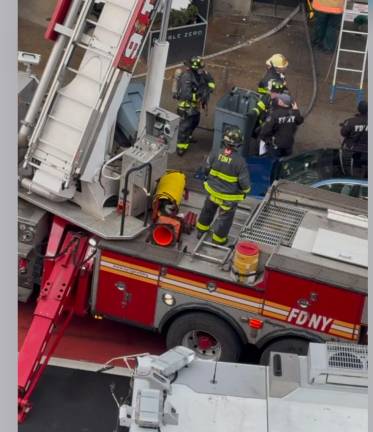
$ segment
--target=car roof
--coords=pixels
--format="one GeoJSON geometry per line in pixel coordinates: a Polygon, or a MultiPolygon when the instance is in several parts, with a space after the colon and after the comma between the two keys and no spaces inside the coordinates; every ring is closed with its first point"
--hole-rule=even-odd
{"type": "Polygon", "coordinates": [[[324,185],[340,183],[345,184],[356,184],[366,186],[368,186],[368,181],[364,179],[346,178],[332,178],[330,179],[326,179],[318,181],[312,184],[312,187],[316,187],[324,185]]]}

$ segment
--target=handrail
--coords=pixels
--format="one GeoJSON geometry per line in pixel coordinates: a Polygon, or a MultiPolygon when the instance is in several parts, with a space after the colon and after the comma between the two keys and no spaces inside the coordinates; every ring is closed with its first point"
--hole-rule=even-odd
{"type": "Polygon", "coordinates": [[[148,168],[147,189],[147,199],[145,213],[144,223],[144,227],[146,226],[148,218],[149,208],[149,204],[148,200],[150,195],[151,182],[152,170],[152,166],[150,162],[146,162],[136,167],[134,167],[128,170],[125,176],[124,186],[122,190],[123,196],[123,209],[121,217],[120,236],[123,236],[125,218],[126,206],[126,201],[128,193],[128,185],[129,177],[132,173],[140,170],[146,167],[148,168]]]}

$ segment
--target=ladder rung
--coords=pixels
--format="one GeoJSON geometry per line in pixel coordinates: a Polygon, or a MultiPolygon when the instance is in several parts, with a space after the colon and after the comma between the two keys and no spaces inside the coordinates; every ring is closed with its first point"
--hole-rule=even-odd
{"type": "Polygon", "coordinates": [[[90,109],[92,109],[95,107],[93,106],[88,104],[80,100],[69,95],[67,95],[60,90],[57,93],[61,96],[72,101],[77,103],[90,109]]]}
{"type": "Polygon", "coordinates": [[[108,4],[112,5],[121,9],[122,10],[130,11],[132,10],[131,8],[127,8],[123,7],[115,2],[116,1],[110,0],[105,0],[105,3],[108,4]]]}
{"type": "Polygon", "coordinates": [[[220,259],[204,254],[197,252],[193,254],[195,255],[193,256],[197,256],[206,260],[206,261],[210,261],[216,263],[222,263],[223,261],[224,260],[220,259]]]}
{"type": "Polygon", "coordinates": [[[59,167],[56,167],[55,165],[47,163],[46,160],[38,160],[42,158],[40,158],[32,156],[32,159],[36,160],[40,162],[40,164],[38,164],[34,162],[31,160],[29,163],[29,165],[42,171],[47,172],[49,172],[45,169],[41,169],[43,168],[39,165],[42,163],[47,166],[57,171],[61,174],[64,175],[66,174],[64,170],[59,167]]]}
{"type": "Polygon", "coordinates": [[[339,51],[351,53],[364,54],[367,52],[365,51],[361,51],[348,49],[340,48],[339,51]]]}
{"type": "MultiPolygon", "coordinates": [[[[51,142],[43,138],[39,138],[39,141],[47,146],[57,150],[60,152],[65,154],[71,158],[71,155],[63,150],[59,149],[61,148],[56,148],[56,146],[51,142]]],[[[55,157],[63,162],[67,162],[66,161],[62,159],[54,154],[53,153],[53,157],[55,157]]],[[[38,147],[36,151],[43,151],[43,152],[48,154],[49,153],[43,150],[38,147]]]]}
{"type": "Polygon", "coordinates": [[[48,117],[57,122],[67,127],[75,130],[81,133],[83,132],[83,130],[75,126],[70,124],[65,121],[54,116],[50,114],[49,113],[48,117]]]}
{"type": "Polygon", "coordinates": [[[368,16],[368,12],[360,11],[356,11],[349,9],[345,9],[345,16],[346,14],[351,15],[368,16]]]}
{"type": "Polygon", "coordinates": [[[102,84],[102,82],[82,72],[71,67],[67,67],[68,70],[77,75],[92,81],[100,85],[102,84]]]}
{"type": "Polygon", "coordinates": [[[352,30],[348,30],[342,29],[342,33],[356,34],[365,35],[367,36],[369,34],[366,32],[356,31],[352,30]]]}
{"type": "Polygon", "coordinates": [[[337,67],[336,69],[341,71],[345,71],[357,73],[362,73],[363,71],[364,70],[359,70],[355,69],[345,68],[337,67]]]}
{"type": "Polygon", "coordinates": [[[203,241],[202,244],[215,248],[227,251],[231,249],[225,246],[218,245],[218,244],[206,241],[203,241]]]}
{"type": "Polygon", "coordinates": [[[113,55],[99,49],[91,47],[82,43],[76,43],[76,45],[87,51],[89,51],[94,53],[100,56],[104,57],[108,59],[112,59],[113,57],[113,55]]]}
{"type": "Polygon", "coordinates": [[[85,21],[93,25],[98,28],[100,28],[104,30],[120,36],[123,33],[117,32],[102,24],[97,21],[95,21],[91,19],[88,19],[85,21]]]}

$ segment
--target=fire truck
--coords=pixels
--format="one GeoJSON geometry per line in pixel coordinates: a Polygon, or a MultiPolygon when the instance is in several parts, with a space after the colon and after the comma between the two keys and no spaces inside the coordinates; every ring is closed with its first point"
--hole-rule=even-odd
{"type": "Polygon", "coordinates": [[[169,348],[179,345],[192,349],[202,358],[237,361],[245,345],[252,344],[261,350],[261,362],[267,363],[271,351],[306,353],[309,342],[342,341],[365,343],[367,334],[367,202],[283,181],[275,183],[262,201],[247,198],[237,210],[227,246],[213,244],[208,233],[198,240],[193,227],[205,198],[202,193],[187,191],[184,173],[167,170],[168,154],[175,152],[179,117],[159,106],[168,48],[166,37],[170,3],[157,0],[106,0],[98,18],[92,19],[93,0],[59,0],[46,32],[55,43],[19,133],[19,150],[22,160],[19,166],[19,300],[26,301],[35,289],[40,290],[32,322],[19,353],[18,391],[19,421],[23,420],[30,409],[30,396],[73,315],[88,315],[128,323],[164,333],[169,348]],[[157,12],[163,10],[160,40],[155,42],[149,61],[143,108],[140,117],[137,140],[132,147],[123,147],[113,140],[117,112],[125,94],[145,40],[157,12]],[[246,279],[236,274],[232,264],[238,245],[255,244],[259,254],[257,268],[246,279]]]}

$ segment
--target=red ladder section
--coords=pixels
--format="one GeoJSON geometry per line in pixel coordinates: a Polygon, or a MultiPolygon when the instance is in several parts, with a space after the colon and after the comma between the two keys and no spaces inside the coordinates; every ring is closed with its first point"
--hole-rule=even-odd
{"type": "Polygon", "coordinates": [[[33,319],[19,354],[18,359],[18,421],[22,422],[31,408],[30,397],[56,347],[73,315],[74,311],[72,306],[75,286],[81,271],[82,264],[86,256],[89,245],[87,235],[67,230],[65,221],[55,217],[51,230],[45,262],[43,279],[36,309],[35,308],[33,319]],[[53,341],[51,335],[56,335],[53,341]],[[42,363],[42,356],[46,357],[42,363]]]}

